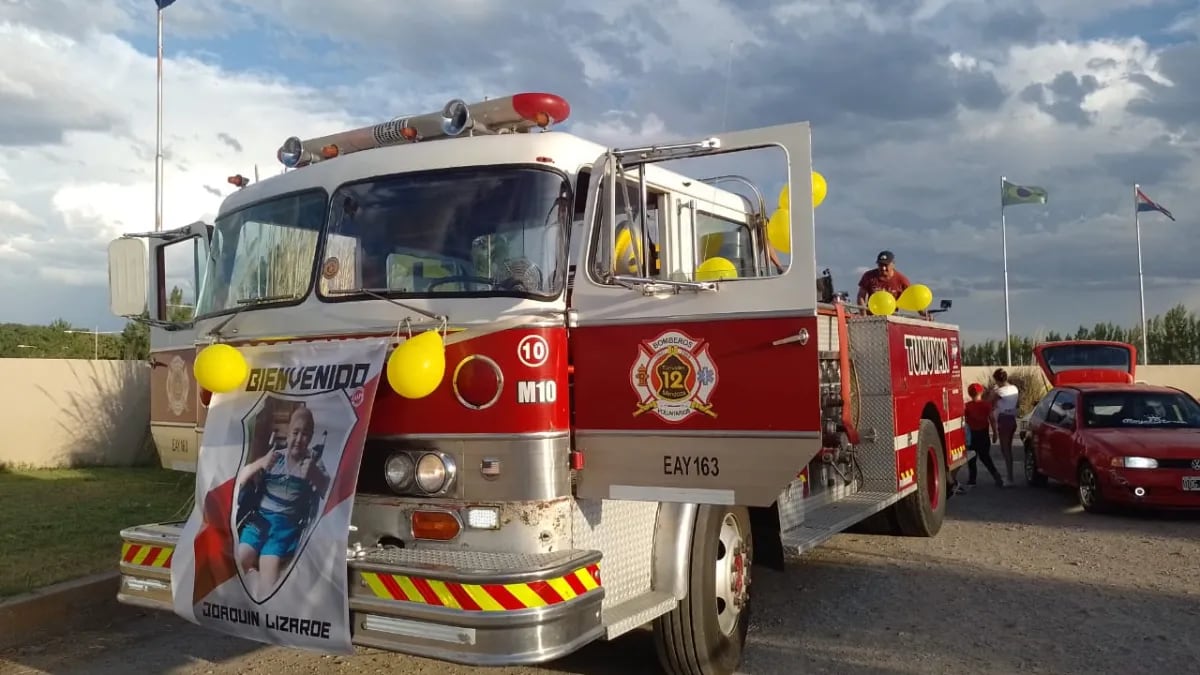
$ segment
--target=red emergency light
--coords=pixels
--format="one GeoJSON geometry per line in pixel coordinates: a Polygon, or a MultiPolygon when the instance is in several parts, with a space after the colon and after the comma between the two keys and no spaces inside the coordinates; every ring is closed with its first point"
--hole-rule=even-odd
{"type": "Polygon", "coordinates": [[[449,101],[441,111],[405,118],[397,118],[378,124],[306,140],[294,136],[287,139],[277,151],[277,158],[286,168],[297,168],[350,153],[395,144],[458,136],[466,132],[475,134],[524,133],[536,127],[544,129],[569,117],[571,107],[565,99],[555,94],[531,92],[468,104],[459,98],[449,101]]]}

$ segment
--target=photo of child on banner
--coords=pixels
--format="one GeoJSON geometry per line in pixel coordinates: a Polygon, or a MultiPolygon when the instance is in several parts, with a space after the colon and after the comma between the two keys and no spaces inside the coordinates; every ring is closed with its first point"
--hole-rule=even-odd
{"type": "MultiPolygon", "coordinates": [[[[325,428],[321,444],[310,445],[317,425],[313,411],[304,400],[288,400],[267,394],[262,408],[247,421],[248,436],[247,451],[235,485],[236,508],[234,527],[236,539],[235,557],[246,591],[259,603],[270,596],[290,568],[301,542],[317,519],[331,480],[323,461],[329,432],[325,428]]],[[[330,455],[329,460],[337,462],[337,455],[330,455]]]]}
{"type": "Polygon", "coordinates": [[[196,504],[182,532],[171,568],[175,612],[189,621],[243,638],[330,653],[351,653],[346,555],[355,488],[373,402],[383,373],[388,344],[386,340],[329,343],[277,344],[223,349],[220,358],[241,361],[234,370],[245,374],[241,385],[213,396],[206,421],[196,476],[196,504]]]}

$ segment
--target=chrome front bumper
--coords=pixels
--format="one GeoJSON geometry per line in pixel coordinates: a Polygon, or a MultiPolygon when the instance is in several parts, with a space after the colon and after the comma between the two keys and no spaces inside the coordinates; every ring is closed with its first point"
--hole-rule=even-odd
{"type": "MultiPolygon", "coordinates": [[[[571,550],[544,554],[520,554],[392,548],[367,550],[347,559],[352,640],[354,644],[468,665],[491,666],[538,664],[561,658],[603,635],[601,608],[605,590],[600,582],[600,552],[571,550]]],[[[121,584],[117,600],[123,604],[173,612],[170,565],[183,522],[133,527],[122,532],[121,584]]]]}

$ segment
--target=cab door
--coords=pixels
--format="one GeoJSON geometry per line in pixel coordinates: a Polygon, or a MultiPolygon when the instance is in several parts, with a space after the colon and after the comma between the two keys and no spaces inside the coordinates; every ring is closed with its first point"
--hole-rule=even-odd
{"type": "Polygon", "coordinates": [[[593,163],[584,218],[585,243],[580,248],[570,313],[570,341],[574,370],[573,403],[576,446],[584,456],[576,491],[580,497],[768,506],[819,450],[819,428],[816,271],[811,200],[800,209],[795,201],[783,216],[791,253],[783,273],[767,261],[765,222],[776,204],[765,205],[766,184],[739,198],[704,168],[708,160],[740,161],[753,172],[752,151],[771,150],[779,160],[781,177],[796,195],[811,195],[810,127],[806,122],[725,134],[695,142],[607,151],[593,163]],[[686,159],[687,172],[661,164],[686,159]]]}
{"type": "Polygon", "coordinates": [[[195,473],[198,456],[201,412],[203,408],[200,390],[192,375],[196,337],[192,320],[206,270],[212,226],[201,221],[172,230],[126,235],[112,243],[109,254],[110,296],[115,314],[147,323],[149,344],[150,430],[162,467],[195,473]],[[143,289],[135,289],[139,278],[150,283],[143,289]]]}

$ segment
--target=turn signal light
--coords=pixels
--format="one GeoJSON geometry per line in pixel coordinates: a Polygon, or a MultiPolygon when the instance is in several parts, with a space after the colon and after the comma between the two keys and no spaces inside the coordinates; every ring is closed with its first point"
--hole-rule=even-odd
{"type": "Polygon", "coordinates": [[[419,539],[441,541],[448,541],[457,537],[462,527],[454,514],[443,511],[413,511],[411,518],[413,537],[419,539]]]}

